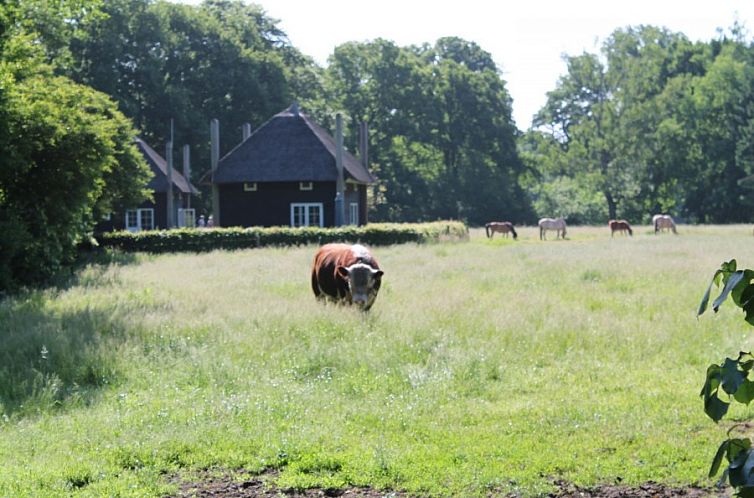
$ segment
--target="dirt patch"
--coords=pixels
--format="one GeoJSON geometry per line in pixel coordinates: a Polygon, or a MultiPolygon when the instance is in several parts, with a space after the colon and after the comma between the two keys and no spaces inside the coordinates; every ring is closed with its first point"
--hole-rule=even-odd
{"type": "MultiPolygon", "coordinates": [[[[650,481],[636,487],[631,487],[619,485],[600,485],[593,488],[582,488],[569,483],[557,482],[558,491],[549,495],[550,498],[674,498],[678,497],[693,498],[699,498],[708,497],[716,493],[711,489],[692,486],[677,488],[673,488],[650,481]]],[[[728,494],[722,493],[723,497],[728,494]]]]}
{"type": "Polygon", "coordinates": [[[326,497],[359,498],[407,498],[411,496],[402,492],[380,491],[368,488],[325,489],[317,488],[302,490],[285,489],[271,484],[278,472],[272,471],[257,475],[242,470],[231,473],[224,473],[205,471],[200,474],[197,481],[191,482],[179,481],[180,489],[175,498],[198,498],[211,497],[234,498],[303,498],[326,497]]]}
{"type": "MultiPolygon", "coordinates": [[[[369,488],[324,489],[318,488],[302,490],[283,489],[272,484],[278,472],[271,471],[260,475],[241,470],[231,473],[205,471],[196,476],[196,480],[191,482],[179,481],[180,490],[174,498],[202,498],[209,497],[232,498],[303,498],[328,497],[359,498],[415,498],[415,495],[397,491],[381,491],[369,488]]],[[[559,481],[554,483],[558,490],[546,496],[550,498],[700,498],[712,496],[731,496],[723,491],[693,486],[674,488],[652,482],[633,487],[618,485],[601,485],[590,488],[584,488],[565,482],[559,481]]],[[[518,495],[502,494],[491,494],[489,498],[516,498],[518,495]]]]}

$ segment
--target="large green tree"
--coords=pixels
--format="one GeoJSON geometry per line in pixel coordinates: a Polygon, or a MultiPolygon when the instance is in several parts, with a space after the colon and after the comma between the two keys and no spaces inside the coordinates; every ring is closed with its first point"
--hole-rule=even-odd
{"type": "MultiPolygon", "coordinates": [[[[370,161],[382,182],[375,213],[379,218],[399,221],[444,218],[461,218],[476,224],[495,218],[508,218],[519,222],[532,217],[517,179],[523,167],[515,150],[516,130],[511,117],[511,99],[491,56],[474,43],[452,37],[438,40],[435,45],[400,47],[387,40],[345,44],[337,48],[330,59],[325,84],[332,102],[344,109],[354,131],[359,121],[366,120],[370,128],[370,161]]],[[[352,132],[347,143],[355,150],[357,133],[352,132]]]]}
{"type": "MultiPolygon", "coordinates": [[[[27,30],[28,19],[16,17],[25,10],[20,3],[10,2],[0,8],[5,27],[0,43],[0,150],[4,151],[0,156],[0,246],[3,256],[0,261],[0,290],[12,289],[20,285],[43,282],[74,259],[76,246],[93,227],[97,219],[121,203],[140,202],[147,194],[144,188],[149,179],[149,169],[133,144],[134,134],[131,124],[106,95],[53,74],[52,68],[45,62],[50,50],[40,41],[46,39],[46,34],[27,30]]],[[[45,17],[55,18],[51,13],[45,13],[45,17]]],[[[56,6],[68,7],[63,1],[56,6]]]]}

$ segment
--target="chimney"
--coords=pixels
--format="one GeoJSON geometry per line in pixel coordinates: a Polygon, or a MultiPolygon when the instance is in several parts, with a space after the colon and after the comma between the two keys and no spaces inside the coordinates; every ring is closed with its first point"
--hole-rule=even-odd
{"type": "Polygon", "coordinates": [[[362,121],[360,125],[359,144],[360,157],[361,161],[365,168],[368,168],[368,126],[366,121],[362,121]]]}
{"type": "Polygon", "coordinates": [[[220,216],[219,189],[217,183],[215,183],[215,175],[219,162],[219,122],[216,118],[211,120],[211,160],[212,182],[212,213],[214,226],[220,226],[220,216]]]}
{"type": "Polygon", "coordinates": [[[289,112],[294,116],[298,117],[299,115],[299,103],[294,101],[291,105],[289,109],[289,112]]]}
{"type": "Polygon", "coordinates": [[[242,140],[244,141],[248,139],[250,137],[251,133],[251,127],[250,123],[244,123],[242,127],[242,140]]]}
{"type": "MultiPolygon", "coordinates": [[[[360,127],[360,158],[364,168],[368,170],[368,126],[366,121],[362,121],[360,127]]],[[[367,196],[365,187],[361,186],[358,188],[359,194],[359,216],[358,225],[365,225],[368,221],[367,196]]]]}
{"type": "Polygon", "coordinates": [[[190,146],[187,144],[183,146],[183,174],[189,184],[189,192],[187,195],[187,208],[190,209],[191,207],[191,192],[190,185],[191,181],[190,176],[190,146]]]}
{"type": "Polygon", "coordinates": [[[169,140],[166,145],[167,177],[166,207],[167,209],[167,229],[175,228],[174,217],[173,181],[173,144],[172,140],[169,140]]]}
{"type": "Polygon", "coordinates": [[[344,184],[343,161],[343,141],[342,116],[339,112],[336,116],[336,163],[337,175],[335,205],[335,226],[340,226],[344,225],[345,212],[344,207],[344,184]]]}

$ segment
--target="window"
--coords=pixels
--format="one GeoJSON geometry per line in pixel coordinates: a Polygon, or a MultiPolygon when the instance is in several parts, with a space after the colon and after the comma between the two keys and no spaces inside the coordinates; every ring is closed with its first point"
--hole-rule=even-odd
{"type": "Polygon", "coordinates": [[[244,182],[243,187],[244,191],[248,192],[257,191],[257,182],[244,182]]]}
{"type": "Polygon", "coordinates": [[[354,225],[358,225],[359,223],[359,214],[358,203],[354,203],[352,202],[349,206],[349,212],[350,218],[349,220],[350,224],[354,225]]]}
{"type": "Polygon", "coordinates": [[[323,227],[323,203],[293,203],[291,206],[291,227],[314,226],[323,227]]]}
{"type": "Polygon", "coordinates": [[[151,208],[142,208],[138,209],[126,210],[126,230],[133,232],[137,232],[143,230],[150,230],[154,229],[154,210],[151,208]]]}
{"type": "Polygon", "coordinates": [[[300,190],[305,191],[309,191],[313,190],[313,182],[299,182],[299,186],[300,190]]]}
{"type": "Polygon", "coordinates": [[[184,227],[195,228],[195,210],[192,208],[188,209],[184,209],[178,208],[178,227],[184,227]]]}

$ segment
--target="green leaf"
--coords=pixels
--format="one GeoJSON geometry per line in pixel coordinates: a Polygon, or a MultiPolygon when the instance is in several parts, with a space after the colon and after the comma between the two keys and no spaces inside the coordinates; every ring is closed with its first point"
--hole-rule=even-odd
{"type": "Polygon", "coordinates": [[[737,271],[730,275],[721,293],[718,297],[713,303],[713,309],[716,313],[720,306],[725,300],[730,292],[741,282],[744,277],[744,271],[737,271]]]}
{"type": "Polygon", "coordinates": [[[717,270],[714,275],[706,291],[703,296],[698,309],[697,316],[702,315],[706,310],[709,302],[711,290],[714,285],[718,285],[720,276],[723,272],[721,270],[717,270]]]}
{"type": "Polygon", "coordinates": [[[752,475],[752,471],[754,468],[754,453],[751,448],[747,448],[736,455],[735,460],[729,465],[729,480],[731,485],[735,487],[748,486],[754,486],[754,475],[752,475]]]}
{"type": "Polygon", "coordinates": [[[748,438],[742,439],[738,438],[728,439],[729,443],[727,458],[729,462],[733,463],[741,452],[743,452],[751,448],[751,442],[748,438]]]}
{"type": "Polygon", "coordinates": [[[727,412],[730,404],[719,399],[717,392],[704,400],[704,408],[705,412],[713,421],[717,422],[722,419],[727,412]]]}
{"type": "Polygon", "coordinates": [[[728,262],[725,262],[721,264],[721,268],[720,270],[722,273],[729,274],[737,271],[737,263],[736,259],[733,259],[728,262]]]}
{"type": "MultiPolygon", "coordinates": [[[[745,297],[743,296],[746,292],[751,286],[751,281],[754,276],[754,271],[747,269],[743,271],[743,275],[742,279],[739,283],[735,285],[731,292],[731,297],[737,306],[742,307],[745,297]]],[[[753,291],[749,291],[749,300],[751,294],[753,291]]]]}
{"type": "Polygon", "coordinates": [[[718,387],[721,381],[721,368],[718,364],[713,364],[708,367],[707,372],[705,383],[700,393],[700,396],[704,397],[706,401],[718,387]]]}
{"type": "Polygon", "coordinates": [[[749,352],[739,352],[739,356],[737,360],[741,369],[748,374],[748,373],[754,366],[754,356],[749,352]]]}
{"type": "Polygon", "coordinates": [[[744,293],[744,296],[742,296],[742,304],[741,306],[745,313],[745,319],[749,324],[754,325],[754,296],[748,298],[745,294],[747,293],[748,289],[752,289],[754,291],[754,285],[750,285],[744,293]]]}
{"type": "Polygon", "coordinates": [[[735,394],[743,383],[745,379],[745,374],[740,370],[738,361],[726,358],[721,370],[721,382],[723,390],[728,394],[731,395],[735,394]]]}
{"type": "Polygon", "coordinates": [[[745,379],[734,395],[734,399],[740,403],[748,405],[754,398],[754,383],[748,379],[745,379]]]}
{"type": "Polygon", "coordinates": [[[730,442],[728,439],[721,444],[716,453],[711,465],[708,476],[710,478],[714,477],[718,473],[723,457],[726,453],[728,449],[730,442]]]}

